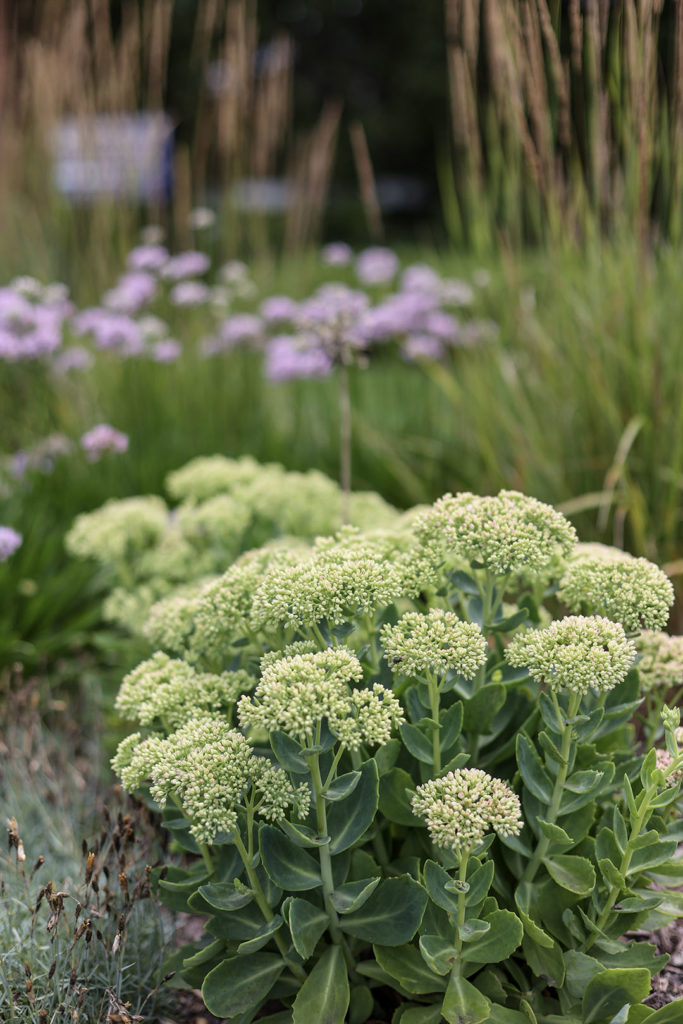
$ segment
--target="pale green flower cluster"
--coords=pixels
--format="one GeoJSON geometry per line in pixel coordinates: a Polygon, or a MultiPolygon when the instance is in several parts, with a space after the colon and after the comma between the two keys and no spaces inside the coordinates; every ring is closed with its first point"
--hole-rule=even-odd
{"type": "Polygon", "coordinates": [[[307,654],[314,653],[319,650],[317,641],[311,640],[302,640],[293,642],[281,648],[275,649],[264,654],[260,660],[260,668],[262,673],[271,665],[286,658],[301,654],[307,654]]]}
{"type": "Polygon", "coordinates": [[[406,613],[394,626],[385,625],[380,633],[387,660],[395,674],[406,675],[417,675],[432,674],[442,677],[452,670],[467,679],[472,679],[486,662],[487,645],[481,629],[475,624],[463,622],[455,613],[433,608],[425,615],[415,612],[406,613]]]}
{"type": "Polygon", "coordinates": [[[599,614],[621,623],[629,633],[644,629],[657,630],[666,625],[674,598],[673,586],[667,576],[654,564],[643,558],[636,558],[617,549],[597,544],[583,544],[578,546],[569,561],[560,585],[558,596],[572,612],[583,612],[599,614]]]}
{"type": "Polygon", "coordinates": [[[144,739],[138,734],[127,737],[120,745],[112,764],[126,790],[133,792],[148,782],[153,799],[162,807],[172,797],[179,800],[192,825],[190,830],[199,843],[211,843],[220,831],[231,832],[238,826],[238,809],[251,799],[257,813],[268,820],[281,820],[290,806],[298,817],[306,817],[310,801],[310,791],[306,785],[293,787],[285,773],[265,758],[255,755],[246,739],[239,731],[231,729],[222,718],[203,716],[191,720],[166,738],[155,736],[144,739]]]}
{"type": "Polygon", "coordinates": [[[392,728],[398,726],[403,719],[402,707],[393,694],[377,683],[370,689],[359,690],[354,688],[363,678],[362,666],[354,654],[342,647],[309,654],[299,654],[273,662],[266,667],[253,697],[243,696],[238,705],[239,722],[244,729],[254,726],[271,731],[283,731],[308,746],[313,745],[320,722],[325,718],[331,731],[348,749],[358,749],[361,744],[382,745],[390,739],[392,728]]]}
{"type": "Polygon", "coordinates": [[[235,460],[219,455],[195,458],[179,469],[168,474],[165,482],[167,491],[177,501],[187,500],[193,503],[204,501],[218,495],[228,495],[249,485],[268,467],[259,463],[252,456],[245,455],[235,460]]]}
{"type": "Polygon", "coordinates": [[[124,678],[115,705],[123,717],[136,720],[142,725],[161,723],[166,730],[176,728],[201,711],[214,712],[229,710],[241,695],[254,689],[256,679],[243,670],[213,674],[196,672],[187,662],[171,658],[159,651],[138,666],[124,678]]]}
{"type": "Polygon", "coordinates": [[[227,495],[217,495],[196,505],[186,504],[179,507],[177,514],[177,519],[181,532],[195,547],[219,545],[227,551],[238,552],[243,538],[251,523],[251,511],[245,503],[227,495]]]}
{"type": "Polygon", "coordinates": [[[205,588],[211,584],[206,581],[199,581],[181,588],[151,605],[141,625],[137,624],[139,631],[153,646],[181,656],[186,653],[190,638],[194,630],[194,619],[198,601],[205,588]]]}
{"type": "Polygon", "coordinates": [[[111,500],[94,512],[79,515],[66,537],[65,543],[70,553],[82,558],[93,558],[102,564],[119,563],[137,555],[147,547],[157,541],[167,527],[167,509],[162,499],[154,496],[111,500]]]}
{"type": "Polygon", "coordinates": [[[550,506],[518,492],[503,490],[496,496],[483,497],[464,492],[456,495],[448,494],[437,500],[428,512],[421,516],[416,526],[416,533],[435,558],[455,557],[475,566],[483,566],[496,576],[506,576],[513,573],[540,573],[559,555],[566,555],[576,542],[576,531],[566,518],[550,506]]]}
{"type": "Polygon", "coordinates": [[[677,635],[673,636],[663,632],[643,630],[635,641],[639,656],[638,667],[643,689],[647,691],[662,690],[683,686],[683,636],[677,635]]]}
{"type": "MultiPolygon", "coordinates": [[[[167,489],[174,498],[190,502],[203,502],[213,497],[229,495],[239,500],[249,510],[251,542],[259,545],[274,535],[290,535],[311,538],[335,530],[341,521],[341,492],[337,483],[318,471],[312,470],[305,473],[286,471],[279,463],[261,465],[249,456],[233,459],[219,456],[194,459],[184,467],[168,476],[167,489]]],[[[389,523],[397,517],[396,511],[377,494],[361,494],[351,495],[350,514],[352,523],[360,527],[379,526],[389,523]]]]}
{"type": "Polygon", "coordinates": [[[382,534],[372,537],[354,534],[347,531],[334,538],[326,538],[318,541],[311,556],[297,564],[270,571],[263,579],[254,596],[251,614],[253,627],[271,630],[281,627],[310,627],[324,619],[331,625],[342,624],[355,616],[374,612],[375,608],[388,606],[402,596],[414,596],[425,586],[432,585],[435,580],[434,570],[416,548],[409,548],[404,537],[382,534]]]}
{"type": "Polygon", "coordinates": [[[481,840],[488,831],[493,830],[502,836],[518,835],[523,827],[523,823],[519,798],[505,783],[478,769],[462,768],[417,787],[411,803],[414,813],[425,820],[432,840],[437,847],[457,853],[481,840]]]}
{"type": "Polygon", "coordinates": [[[636,646],[626,635],[621,625],[604,617],[571,616],[553,622],[548,628],[526,631],[513,637],[506,650],[506,660],[513,666],[528,667],[531,676],[538,682],[544,682],[553,689],[585,694],[592,690],[599,692],[609,691],[621,683],[632,666],[636,656],[636,646]]]}

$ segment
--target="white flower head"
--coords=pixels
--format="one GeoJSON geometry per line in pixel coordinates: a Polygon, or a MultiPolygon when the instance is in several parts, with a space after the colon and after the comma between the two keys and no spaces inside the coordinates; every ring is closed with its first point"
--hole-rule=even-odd
{"type": "Polygon", "coordinates": [[[552,689],[586,694],[590,691],[603,692],[611,690],[624,680],[636,657],[636,646],[626,635],[621,625],[603,617],[570,616],[553,622],[546,629],[528,630],[513,637],[506,650],[506,660],[513,666],[527,666],[532,677],[538,682],[544,682],[552,689]]]}
{"type": "Polygon", "coordinates": [[[570,611],[599,614],[621,623],[628,632],[635,632],[642,629],[657,630],[665,627],[674,598],[673,586],[667,576],[653,563],[643,558],[636,558],[617,549],[597,544],[578,545],[572,554],[561,581],[558,598],[566,604],[570,611]]]}
{"type": "Polygon", "coordinates": [[[523,825],[520,802],[516,794],[503,782],[478,769],[463,768],[417,787],[411,803],[414,813],[425,820],[432,840],[437,847],[459,853],[462,849],[478,842],[492,829],[502,836],[518,835],[523,825]]]}
{"type": "Polygon", "coordinates": [[[348,748],[357,749],[362,743],[381,745],[387,742],[393,729],[404,719],[401,706],[392,693],[376,683],[371,689],[354,689],[362,679],[362,667],[354,654],[342,647],[309,654],[297,654],[268,664],[252,698],[243,697],[237,706],[241,727],[257,726],[270,731],[283,731],[308,746],[313,745],[321,723],[325,718],[332,733],[348,748]]]}
{"type": "Polygon", "coordinates": [[[452,670],[467,679],[472,679],[486,662],[487,650],[486,641],[480,628],[475,624],[464,622],[453,612],[433,608],[425,615],[415,612],[406,613],[394,626],[387,625],[382,628],[381,636],[387,659],[396,675],[420,675],[431,673],[441,676],[452,670]]]}
{"type": "Polygon", "coordinates": [[[306,817],[311,793],[305,785],[294,788],[283,771],[266,759],[255,755],[246,739],[239,731],[231,729],[222,718],[206,715],[192,719],[165,739],[155,736],[142,740],[138,733],[123,741],[112,763],[127,790],[132,791],[149,781],[153,798],[163,807],[172,795],[179,800],[192,824],[190,831],[199,842],[211,843],[220,831],[230,832],[237,827],[239,809],[248,797],[252,798],[257,813],[269,820],[280,820],[291,806],[298,817],[306,817]]]}
{"type": "Polygon", "coordinates": [[[445,494],[416,523],[417,536],[436,558],[453,557],[486,567],[494,575],[501,576],[519,572],[541,573],[558,554],[566,554],[576,542],[576,531],[566,518],[550,506],[518,492],[502,490],[497,496],[483,497],[466,492],[455,495],[445,494]]]}

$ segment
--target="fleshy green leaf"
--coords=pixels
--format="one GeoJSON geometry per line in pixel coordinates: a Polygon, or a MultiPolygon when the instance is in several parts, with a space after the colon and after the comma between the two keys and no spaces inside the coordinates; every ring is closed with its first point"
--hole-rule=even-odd
{"type": "Polygon", "coordinates": [[[329,920],[327,913],[300,897],[293,897],[289,899],[288,919],[293,945],[303,960],[307,960],[311,957],[320,938],[328,926],[329,920]]]}
{"type": "Polygon", "coordinates": [[[490,1019],[491,1002],[468,981],[459,977],[452,976],[449,981],[441,1012],[449,1024],[483,1024],[490,1019]]]}
{"type": "Polygon", "coordinates": [[[582,1006],[584,1017],[584,1024],[599,1024],[604,1021],[608,1021],[621,1010],[624,1005],[642,1003],[650,993],[650,972],[643,968],[632,968],[630,969],[610,969],[596,974],[588,984],[583,995],[582,1006]]]}
{"type": "Polygon", "coordinates": [[[441,1003],[429,1006],[416,1006],[405,1009],[398,1020],[398,1024],[439,1024],[442,1020],[441,1003]]]}
{"type": "Polygon", "coordinates": [[[507,694],[506,688],[503,684],[488,683],[464,703],[463,718],[463,730],[470,733],[483,734],[487,732],[492,721],[495,716],[505,703],[507,694]]]}
{"type": "Polygon", "coordinates": [[[377,887],[380,881],[379,876],[346,883],[334,890],[330,895],[330,900],[338,913],[343,915],[361,908],[377,887]]]}
{"type": "Polygon", "coordinates": [[[429,969],[417,948],[413,945],[404,945],[396,947],[390,947],[375,945],[374,950],[376,960],[386,973],[396,980],[405,991],[415,995],[427,994],[445,989],[446,983],[442,978],[436,975],[429,969]]]}
{"type": "Polygon", "coordinates": [[[413,813],[408,793],[414,793],[416,788],[414,781],[408,773],[401,768],[395,767],[380,778],[380,789],[379,808],[381,812],[389,821],[406,826],[424,826],[424,822],[413,813]]]}
{"type": "Polygon", "coordinates": [[[264,825],[260,831],[260,847],[262,863],[266,871],[275,884],[288,891],[306,891],[321,885],[319,865],[310,855],[296,845],[274,826],[264,825]]]}
{"type": "Polygon", "coordinates": [[[336,945],[328,948],[316,964],[299,991],[292,1007],[294,1024],[310,1024],[314,1021],[318,1024],[343,1024],[349,1004],[350,995],[347,970],[341,948],[336,945]]]}
{"type": "Polygon", "coordinates": [[[457,913],[458,905],[457,895],[448,892],[446,886],[452,882],[451,876],[435,861],[427,860],[424,867],[424,883],[431,899],[440,907],[450,913],[457,913]]]}
{"type": "Polygon", "coordinates": [[[272,918],[270,922],[264,923],[258,935],[244,941],[238,946],[237,951],[238,955],[243,955],[256,952],[268,943],[271,937],[283,925],[283,918],[278,914],[272,918]]]}
{"type": "Polygon", "coordinates": [[[366,1024],[372,1014],[374,1006],[374,999],[370,987],[366,985],[356,985],[351,990],[349,1008],[349,1024],[366,1024]]]}
{"type": "Polygon", "coordinates": [[[523,924],[517,915],[507,910],[497,910],[485,916],[484,920],[490,924],[490,929],[487,933],[463,945],[462,956],[463,960],[472,963],[495,963],[507,958],[522,943],[523,933],[523,924]]]}
{"type": "Polygon", "coordinates": [[[300,743],[283,732],[275,731],[270,734],[270,743],[277,760],[285,770],[298,774],[305,774],[309,771],[300,743]]]}
{"type": "Polygon", "coordinates": [[[334,855],[350,848],[364,833],[372,823],[377,811],[379,795],[377,765],[373,758],[363,764],[359,773],[360,777],[349,796],[334,803],[330,808],[327,815],[328,831],[331,837],[330,852],[334,855]]]}
{"type": "Polygon", "coordinates": [[[217,1017],[233,1017],[237,1014],[261,1003],[265,998],[284,968],[283,959],[278,955],[263,953],[256,953],[250,956],[228,958],[214,968],[206,977],[202,986],[202,996],[207,1009],[217,1017]]]}
{"type": "Polygon", "coordinates": [[[401,737],[406,748],[413,756],[422,762],[429,765],[433,765],[433,758],[432,739],[425,734],[424,729],[420,724],[413,724],[405,722],[400,726],[401,737]]]}
{"type": "Polygon", "coordinates": [[[244,886],[237,887],[232,883],[225,882],[223,883],[210,883],[199,887],[199,893],[208,904],[217,909],[231,911],[248,905],[253,899],[253,892],[244,886]]]}
{"type": "Polygon", "coordinates": [[[595,872],[590,862],[585,858],[572,855],[557,854],[552,857],[543,858],[543,863],[551,877],[561,887],[579,895],[589,895],[593,890],[596,883],[595,872]]]}
{"type": "Polygon", "coordinates": [[[298,823],[294,824],[284,819],[280,822],[280,826],[290,840],[297,846],[301,848],[317,848],[330,844],[330,837],[317,834],[314,830],[307,826],[298,823]]]}
{"type": "Polygon", "coordinates": [[[552,797],[553,785],[531,741],[523,732],[517,736],[516,752],[519,769],[524,783],[531,793],[545,804],[550,804],[552,797]]]}
{"type": "Polygon", "coordinates": [[[440,719],[440,729],[439,740],[442,753],[448,751],[453,745],[460,734],[462,728],[463,718],[463,707],[462,702],[458,701],[441,714],[440,719]]]}
{"type": "Polygon", "coordinates": [[[457,959],[457,951],[451,940],[435,934],[422,934],[419,940],[419,948],[425,962],[432,971],[441,976],[448,975],[457,959]]]}
{"type": "Polygon", "coordinates": [[[679,1024],[683,1017],[683,999],[678,999],[655,1011],[652,1015],[647,1018],[649,1023],[654,1024],[679,1024]]]}
{"type": "Polygon", "coordinates": [[[325,799],[331,802],[342,800],[351,795],[360,781],[361,777],[360,771],[353,771],[338,777],[328,788],[324,795],[325,799]]]}
{"type": "Polygon", "coordinates": [[[408,874],[399,877],[383,880],[361,909],[345,915],[340,922],[341,929],[349,934],[368,942],[386,946],[399,946],[411,940],[419,926],[427,901],[427,892],[413,879],[408,874]]]}

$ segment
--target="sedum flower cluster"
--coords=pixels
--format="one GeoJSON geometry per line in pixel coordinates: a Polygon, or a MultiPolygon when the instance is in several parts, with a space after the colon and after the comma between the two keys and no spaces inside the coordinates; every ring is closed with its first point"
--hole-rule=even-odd
{"type": "Polygon", "coordinates": [[[267,820],[280,821],[291,806],[298,817],[306,817],[310,801],[310,792],[306,784],[294,788],[284,772],[265,758],[256,756],[242,733],[229,727],[222,718],[207,716],[193,718],[166,738],[155,736],[144,739],[138,734],[127,737],[120,745],[112,764],[127,791],[133,792],[149,781],[152,798],[163,808],[171,797],[179,801],[192,824],[190,830],[199,843],[211,843],[221,831],[231,833],[238,825],[238,811],[248,800],[252,801],[256,812],[267,820]]]}
{"type": "Polygon", "coordinates": [[[576,543],[576,533],[570,522],[550,506],[516,491],[503,490],[496,496],[481,497],[467,492],[444,495],[419,519],[417,533],[423,543],[438,560],[450,556],[475,566],[484,567],[497,576],[506,576],[513,573],[541,573],[557,555],[566,555],[576,543]]]}
{"type": "Polygon", "coordinates": [[[316,731],[322,719],[326,719],[331,732],[349,749],[358,749],[361,744],[382,745],[389,740],[393,728],[403,721],[403,712],[399,702],[392,692],[377,684],[370,689],[354,689],[363,677],[362,667],[356,656],[342,647],[314,653],[296,654],[267,664],[253,696],[243,696],[238,705],[239,722],[244,730],[254,726],[271,731],[281,730],[309,747],[315,742],[316,731]]]}
{"type": "Polygon", "coordinates": [[[488,831],[493,830],[502,836],[518,835],[523,825],[520,802],[516,794],[503,782],[478,769],[465,768],[450,772],[444,777],[429,781],[418,787],[412,799],[413,812],[425,820],[433,843],[440,848],[458,853],[464,848],[481,841],[488,831]]]}
{"type": "Polygon", "coordinates": [[[434,582],[434,573],[418,548],[400,534],[361,535],[344,531],[335,538],[326,538],[318,541],[310,557],[292,565],[274,569],[266,575],[254,595],[251,613],[252,627],[270,630],[285,627],[295,628],[310,627],[324,620],[333,626],[348,621],[355,616],[373,613],[379,607],[386,607],[402,597],[415,595],[434,582]]]}
{"type": "Polygon", "coordinates": [[[622,624],[629,633],[644,629],[657,630],[665,627],[674,598],[673,585],[660,568],[643,558],[636,558],[617,549],[598,544],[581,544],[574,551],[561,580],[558,596],[572,612],[579,612],[600,614],[622,624]]]}
{"type": "Polygon", "coordinates": [[[253,689],[256,680],[243,669],[220,674],[198,673],[185,661],[170,658],[162,652],[157,652],[149,659],[144,661],[124,678],[115,705],[124,718],[137,720],[142,726],[161,722],[166,730],[176,728],[198,712],[211,712],[228,711],[242,694],[253,689]]]}
{"type": "Polygon", "coordinates": [[[647,691],[666,690],[683,685],[683,636],[673,636],[663,632],[643,630],[635,641],[639,656],[638,669],[643,689],[647,691]]]}
{"type": "Polygon", "coordinates": [[[486,663],[487,645],[481,629],[475,624],[463,622],[454,612],[437,609],[433,609],[426,615],[415,612],[406,613],[395,626],[385,625],[380,633],[389,665],[395,673],[403,675],[415,675],[434,674],[441,677],[452,670],[467,679],[472,679],[480,668],[486,663]]]}
{"type": "Polygon", "coordinates": [[[621,625],[603,617],[570,616],[553,622],[547,628],[523,632],[513,637],[506,650],[506,659],[512,666],[527,667],[531,676],[539,683],[545,682],[550,688],[584,694],[592,690],[599,692],[609,691],[621,683],[634,662],[636,655],[636,646],[626,635],[621,625]]]}
{"type": "Polygon", "coordinates": [[[66,539],[67,550],[80,558],[93,558],[103,564],[115,564],[136,556],[160,538],[167,525],[167,509],[162,499],[152,496],[110,501],[94,512],[78,515],[66,539]]]}

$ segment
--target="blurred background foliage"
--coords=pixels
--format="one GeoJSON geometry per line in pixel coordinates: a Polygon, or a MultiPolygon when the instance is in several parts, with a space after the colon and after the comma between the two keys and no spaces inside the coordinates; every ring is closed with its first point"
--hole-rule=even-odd
{"type": "MultiPolygon", "coordinates": [[[[314,253],[322,240],[341,237],[359,247],[379,240],[397,247],[404,262],[426,261],[468,280],[483,267],[492,279],[475,312],[497,321],[497,341],[461,355],[454,368],[384,361],[352,374],[354,487],[375,489],[400,506],[431,500],[447,489],[486,492],[508,485],[560,505],[573,516],[583,537],[614,543],[666,564],[675,581],[683,568],[682,490],[683,486],[681,235],[683,188],[683,5],[671,0],[238,0],[8,0],[0,8],[0,281],[27,272],[44,281],[66,280],[79,304],[94,303],[118,275],[144,224],[159,223],[175,251],[197,244],[187,217],[197,203],[211,206],[218,220],[200,243],[217,263],[232,255],[249,260],[261,296],[282,293],[301,298],[327,279],[314,253]],[[173,121],[174,143],[167,194],[143,204],[106,199],[76,204],[55,189],[52,161],[52,134],[62,118],[165,110],[173,121]]],[[[72,438],[102,419],[131,435],[131,454],[93,467],[80,456],[3,487],[1,520],[25,533],[25,548],[0,568],[2,661],[54,666],[65,653],[81,656],[99,620],[98,578],[67,560],[61,540],[74,515],[111,497],[159,491],[166,472],[199,453],[243,454],[338,474],[338,413],[334,380],[268,383],[253,355],[237,351],[217,365],[185,356],[173,366],[102,360],[83,384],[54,387],[38,367],[0,366],[2,448],[10,454],[57,429],[72,438]]],[[[198,339],[202,325],[181,310],[174,325],[187,348],[198,339]]],[[[110,663],[116,666],[116,638],[107,637],[110,663]]]]}

